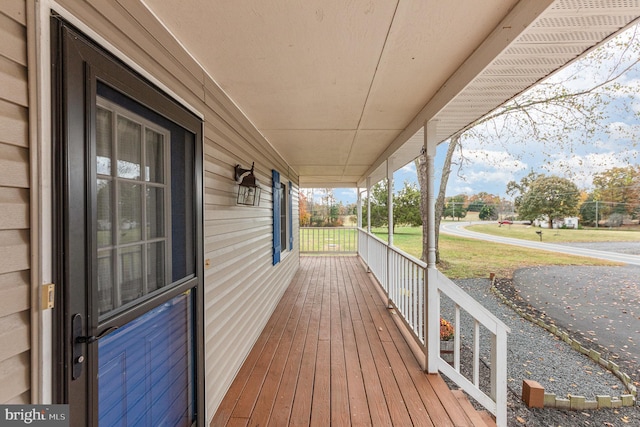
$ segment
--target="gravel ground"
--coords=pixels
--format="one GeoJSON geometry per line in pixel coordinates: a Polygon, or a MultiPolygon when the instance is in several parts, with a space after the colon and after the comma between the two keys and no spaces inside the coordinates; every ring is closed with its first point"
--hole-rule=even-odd
{"type": "MultiPolygon", "coordinates": [[[[565,397],[569,394],[584,396],[590,400],[595,400],[596,395],[618,396],[626,393],[624,386],[616,377],[545,330],[525,320],[507,306],[501,303],[489,289],[490,283],[487,279],[456,280],[458,285],[511,328],[511,332],[508,337],[508,410],[509,426],[640,426],[640,407],[584,411],[564,411],[551,408],[537,409],[528,409],[521,400],[523,379],[531,379],[537,381],[544,387],[546,393],[554,393],[559,397],[565,397]]],[[[461,338],[464,347],[471,348],[471,320],[464,314],[461,318],[461,338]]],[[[443,318],[453,320],[453,305],[443,296],[442,301],[443,318]]],[[[488,370],[481,365],[480,374],[481,389],[488,390],[488,370]]],[[[481,341],[481,358],[485,364],[489,362],[489,344],[481,341]]],[[[470,357],[463,357],[461,370],[469,377],[470,357]]],[[[487,336],[487,332],[481,330],[481,335],[487,336]]]]}

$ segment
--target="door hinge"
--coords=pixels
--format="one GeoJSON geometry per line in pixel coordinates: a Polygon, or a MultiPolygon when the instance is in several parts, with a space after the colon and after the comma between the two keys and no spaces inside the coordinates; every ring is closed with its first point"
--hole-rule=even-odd
{"type": "Polygon", "coordinates": [[[55,304],[54,305],[55,297],[55,284],[51,283],[42,285],[41,300],[41,309],[53,309],[55,304]]]}

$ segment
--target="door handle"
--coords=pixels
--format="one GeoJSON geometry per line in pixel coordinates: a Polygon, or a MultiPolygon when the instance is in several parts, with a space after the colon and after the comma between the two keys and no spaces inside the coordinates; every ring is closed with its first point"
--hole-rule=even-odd
{"type": "Polygon", "coordinates": [[[72,316],[72,380],[78,379],[82,373],[82,366],[85,359],[83,352],[83,343],[77,339],[82,337],[82,331],[83,323],[81,314],[77,313],[72,316]]]}
{"type": "Polygon", "coordinates": [[[72,379],[74,380],[79,378],[82,373],[82,367],[85,360],[85,357],[83,353],[83,344],[90,344],[97,341],[117,329],[117,326],[113,326],[106,329],[97,335],[85,336],[82,333],[83,323],[83,319],[81,314],[78,313],[72,316],[72,379]]]}
{"type": "Polygon", "coordinates": [[[75,338],[75,342],[80,343],[85,343],[89,344],[99,340],[100,339],[112,332],[118,329],[118,327],[116,326],[112,326],[99,333],[96,337],[95,335],[89,336],[78,336],[75,338]]]}

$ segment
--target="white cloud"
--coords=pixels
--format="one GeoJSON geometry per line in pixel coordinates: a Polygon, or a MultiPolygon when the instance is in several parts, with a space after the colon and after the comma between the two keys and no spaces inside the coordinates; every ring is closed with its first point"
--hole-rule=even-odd
{"type": "MultiPolygon", "coordinates": [[[[464,150],[464,156],[469,163],[475,167],[494,168],[498,167],[502,171],[516,172],[529,168],[528,164],[524,162],[510,153],[503,151],[476,149],[472,149],[470,150],[464,150]]],[[[455,161],[460,161],[459,155],[455,161]]]]}
{"type": "MultiPolygon", "coordinates": [[[[591,189],[594,175],[605,171],[614,167],[624,167],[629,164],[628,159],[629,153],[603,152],[598,153],[589,153],[585,155],[559,156],[554,161],[542,166],[546,173],[565,177],[572,180],[579,188],[586,189],[591,189]]],[[[632,155],[637,157],[638,153],[633,151],[632,155]]]]}
{"type": "MultiPolygon", "coordinates": [[[[466,161],[459,173],[455,168],[450,176],[447,188],[447,195],[467,194],[469,195],[484,192],[499,195],[504,194],[507,182],[520,179],[524,172],[529,169],[529,165],[511,154],[503,150],[470,149],[464,149],[464,156],[466,161]]],[[[459,157],[453,160],[459,162],[459,157]]]]}
{"type": "Polygon", "coordinates": [[[514,180],[516,175],[512,172],[500,170],[482,170],[476,171],[472,170],[465,174],[465,177],[468,182],[479,183],[503,183],[505,184],[510,181],[514,180]]]}
{"type": "Polygon", "coordinates": [[[402,171],[412,173],[410,172],[416,173],[416,170],[415,163],[412,161],[401,168],[402,171]]]}
{"type": "Polygon", "coordinates": [[[640,124],[631,124],[619,121],[610,123],[608,126],[609,132],[610,137],[615,140],[625,140],[636,139],[639,134],[640,136],[640,124]]]}
{"type": "Polygon", "coordinates": [[[452,196],[463,194],[470,195],[474,194],[479,191],[478,190],[468,185],[464,185],[459,183],[458,185],[454,185],[450,187],[448,185],[447,197],[452,196]]]}

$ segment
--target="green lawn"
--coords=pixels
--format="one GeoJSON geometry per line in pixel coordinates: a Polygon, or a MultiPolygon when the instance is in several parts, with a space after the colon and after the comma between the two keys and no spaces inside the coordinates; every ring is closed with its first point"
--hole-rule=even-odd
{"type": "Polygon", "coordinates": [[[535,231],[542,231],[542,241],[553,243],[570,242],[581,242],[640,241],[640,231],[619,230],[606,228],[574,229],[549,229],[523,225],[519,224],[505,225],[500,226],[496,223],[488,223],[466,227],[472,231],[499,236],[516,238],[526,240],[538,241],[541,239],[535,231]]]}
{"type": "MultiPolygon", "coordinates": [[[[441,263],[438,268],[450,278],[463,278],[486,277],[493,272],[499,277],[511,277],[513,272],[518,268],[546,265],[620,265],[615,263],[590,258],[573,256],[495,243],[440,234],[440,247],[441,263]]],[[[422,245],[421,227],[397,227],[394,236],[394,245],[406,252],[416,257],[420,258],[422,245]]],[[[377,236],[386,241],[387,237],[387,228],[372,229],[377,236]]]]}

